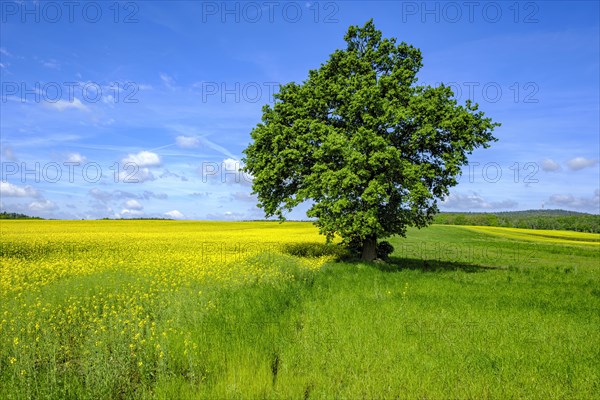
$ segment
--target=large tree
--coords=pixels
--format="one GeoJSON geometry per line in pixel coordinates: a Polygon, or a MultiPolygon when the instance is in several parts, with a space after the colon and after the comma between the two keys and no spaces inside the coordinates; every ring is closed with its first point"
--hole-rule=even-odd
{"type": "Polygon", "coordinates": [[[423,64],[420,50],[403,42],[398,45],[395,39],[384,39],[371,20],[362,27],[351,26],[345,36],[346,49],[335,51],[319,69],[309,71],[308,78],[301,85],[293,82],[281,86],[272,106],[264,105],[262,120],[251,132],[252,142],[244,151],[244,170],[253,175],[253,189],[267,217],[276,216],[283,220],[285,213],[306,200],[313,203],[306,215],[316,218],[316,224],[329,241],[338,233],[345,241],[362,244],[362,260],[373,260],[376,256],[377,239],[397,234],[404,236],[408,226],[426,227],[437,211],[437,201],[449,195],[449,188],[455,185],[462,166],[468,163],[467,157],[476,147],[488,147],[490,142],[497,140],[491,135],[496,124],[468,100],[464,106],[458,105],[450,88],[443,85],[436,87],[417,85],[417,73],[423,64]]]}

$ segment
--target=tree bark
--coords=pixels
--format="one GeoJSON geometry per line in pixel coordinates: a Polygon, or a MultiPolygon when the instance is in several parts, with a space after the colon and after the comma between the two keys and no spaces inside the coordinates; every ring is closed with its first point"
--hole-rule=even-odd
{"type": "Polygon", "coordinates": [[[371,235],[366,238],[363,242],[362,254],[361,261],[374,261],[377,256],[376,250],[377,240],[375,235],[371,235]]]}

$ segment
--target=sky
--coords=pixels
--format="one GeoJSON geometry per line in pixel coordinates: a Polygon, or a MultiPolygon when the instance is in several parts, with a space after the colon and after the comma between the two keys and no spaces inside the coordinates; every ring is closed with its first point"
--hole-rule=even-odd
{"type": "MultiPolygon", "coordinates": [[[[337,49],[345,48],[343,37],[350,25],[363,25],[371,18],[384,37],[394,37],[421,49],[424,65],[419,74],[419,84],[450,85],[459,104],[471,98],[491,118],[503,124],[493,133],[499,140],[489,148],[474,150],[458,184],[440,204],[442,211],[487,212],[546,208],[600,213],[600,108],[600,13],[598,1],[476,1],[472,2],[354,1],[285,2],[275,1],[238,2],[206,1],[0,1],[0,210],[49,218],[74,219],[153,217],[181,219],[243,220],[264,218],[252,193],[252,177],[237,171],[253,127],[260,122],[263,105],[272,103],[279,84],[303,81],[337,49]]],[[[289,219],[305,219],[309,204],[303,204],[289,214],[289,219]]]]}

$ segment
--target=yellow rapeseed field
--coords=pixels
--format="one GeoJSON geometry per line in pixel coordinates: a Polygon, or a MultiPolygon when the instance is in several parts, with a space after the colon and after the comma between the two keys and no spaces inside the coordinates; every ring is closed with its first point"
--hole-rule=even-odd
{"type": "Polygon", "coordinates": [[[464,226],[465,228],[481,232],[511,239],[524,240],[554,244],[583,245],[600,246],[600,234],[569,231],[545,230],[526,229],[516,228],[497,227],[487,226],[464,226]]]}
{"type": "Polygon", "coordinates": [[[155,371],[168,358],[198,347],[185,329],[176,329],[172,319],[164,320],[163,315],[177,315],[180,299],[193,299],[195,316],[219,307],[202,291],[212,287],[229,287],[257,283],[278,285],[297,278],[304,272],[315,271],[334,256],[317,250],[326,248],[323,238],[312,224],[290,222],[283,224],[272,222],[243,223],[171,221],[0,221],[0,376],[7,367],[25,385],[29,376],[45,368],[49,371],[88,368],[104,371],[114,367],[115,360],[126,361],[141,374],[149,363],[155,371]],[[90,365],[90,360],[104,360],[105,366],[90,365]]]}
{"type": "MultiPolygon", "coordinates": [[[[0,278],[0,293],[22,293],[58,280],[64,277],[110,271],[141,273],[156,280],[156,284],[168,278],[170,286],[177,286],[188,280],[216,280],[231,284],[239,284],[250,280],[265,279],[280,274],[276,269],[268,268],[276,258],[289,253],[290,248],[297,248],[303,243],[312,244],[324,242],[323,237],[318,235],[317,229],[309,223],[244,222],[246,223],[156,221],[1,221],[2,236],[0,240],[3,272],[0,278]]],[[[295,258],[296,262],[309,269],[316,269],[331,257],[295,258]]]]}

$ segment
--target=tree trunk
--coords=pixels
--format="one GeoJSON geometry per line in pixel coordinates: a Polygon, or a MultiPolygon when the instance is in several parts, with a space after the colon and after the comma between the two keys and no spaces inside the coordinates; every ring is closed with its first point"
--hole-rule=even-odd
{"type": "Polygon", "coordinates": [[[375,235],[371,235],[366,238],[363,242],[362,254],[361,261],[373,261],[377,255],[376,250],[377,240],[375,235]]]}

